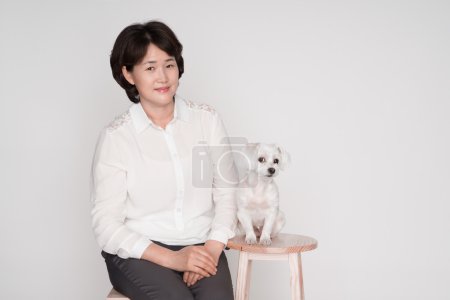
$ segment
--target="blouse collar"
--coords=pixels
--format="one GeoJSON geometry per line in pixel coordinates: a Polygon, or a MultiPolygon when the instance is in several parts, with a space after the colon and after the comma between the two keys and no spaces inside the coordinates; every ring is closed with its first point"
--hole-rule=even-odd
{"type": "MultiPolygon", "coordinates": [[[[140,133],[150,125],[156,128],[158,128],[147,115],[144,110],[140,102],[132,105],[129,110],[134,125],[137,132],[140,133]]],[[[189,112],[187,104],[184,99],[176,95],[175,94],[174,100],[175,104],[174,111],[174,118],[168,123],[173,123],[174,121],[179,120],[189,122],[189,112]]]]}

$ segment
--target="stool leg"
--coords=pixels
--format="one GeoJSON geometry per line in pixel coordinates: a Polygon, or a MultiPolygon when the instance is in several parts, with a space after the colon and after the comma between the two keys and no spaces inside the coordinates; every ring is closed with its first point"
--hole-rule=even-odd
{"type": "Polygon", "coordinates": [[[304,300],[304,295],[303,278],[301,260],[301,254],[299,253],[290,253],[289,256],[290,273],[291,287],[291,299],[294,300],[304,300]]]}
{"type": "Polygon", "coordinates": [[[239,256],[238,271],[236,282],[236,287],[235,300],[247,300],[249,296],[250,281],[251,277],[251,273],[252,261],[250,260],[247,252],[241,251],[239,256]]]}

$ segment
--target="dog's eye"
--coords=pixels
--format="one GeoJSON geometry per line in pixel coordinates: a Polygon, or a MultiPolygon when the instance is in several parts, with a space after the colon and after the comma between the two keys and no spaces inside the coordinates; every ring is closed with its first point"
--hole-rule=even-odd
{"type": "Polygon", "coordinates": [[[276,164],[280,163],[279,162],[279,160],[278,159],[274,159],[273,163],[274,162],[276,164]]]}
{"type": "Polygon", "coordinates": [[[263,157],[261,157],[257,160],[261,163],[264,163],[265,162],[265,158],[263,157]]]}

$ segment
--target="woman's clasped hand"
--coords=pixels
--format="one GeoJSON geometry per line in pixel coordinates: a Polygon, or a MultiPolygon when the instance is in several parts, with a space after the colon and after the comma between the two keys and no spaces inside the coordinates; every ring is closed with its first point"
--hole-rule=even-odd
{"type": "Polygon", "coordinates": [[[174,251],[171,258],[173,265],[172,269],[179,271],[188,271],[200,274],[204,277],[209,277],[216,274],[217,270],[216,266],[216,262],[212,255],[208,252],[204,246],[188,246],[178,251],[174,251]]]}

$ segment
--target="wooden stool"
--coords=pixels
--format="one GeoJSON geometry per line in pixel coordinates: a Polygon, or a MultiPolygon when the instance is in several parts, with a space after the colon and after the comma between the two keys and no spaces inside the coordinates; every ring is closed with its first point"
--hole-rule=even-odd
{"type": "Polygon", "coordinates": [[[317,241],[310,237],[292,234],[288,234],[280,233],[277,237],[273,238],[271,246],[263,246],[258,244],[254,245],[248,245],[245,241],[245,236],[238,236],[229,240],[227,246],[232,249],[240,251],[236,283],[235,300],[248,300],[251,274],[252,260],[288,260],[290,269],[291,300],[304,300],[303,276],[301,262],[301,252],[312,250],[317,248],[317,241]]]}
{"type": "Polygon", "coordinates": [[[105,300],[130,300],[129,298],[116,291],[113,287],[105,300]]]}

